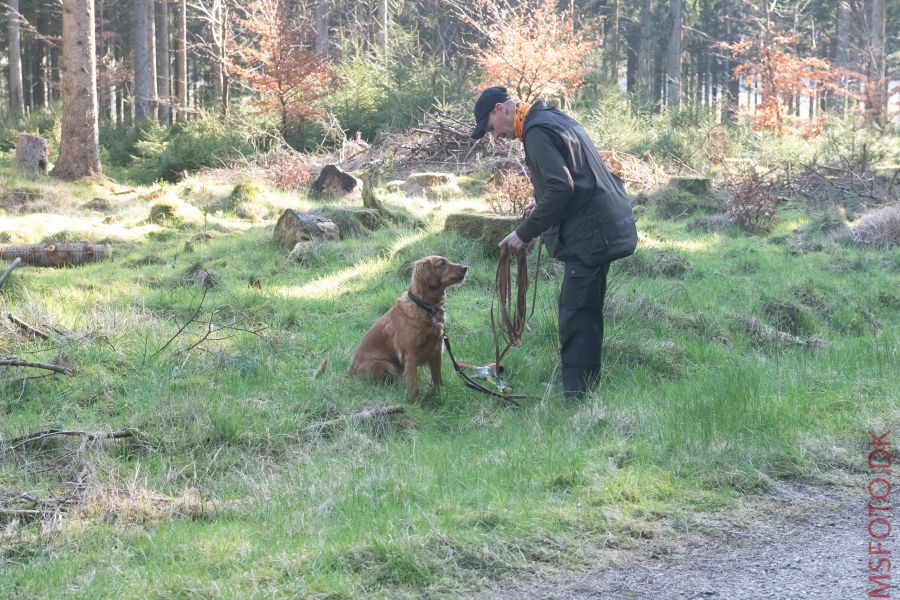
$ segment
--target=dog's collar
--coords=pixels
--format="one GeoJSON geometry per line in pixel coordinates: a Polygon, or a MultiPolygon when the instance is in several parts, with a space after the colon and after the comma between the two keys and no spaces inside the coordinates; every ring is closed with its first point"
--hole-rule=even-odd
{"type": "Polygon", "coordinates": [[[407,291],[408,298],[420,308],[430,315],[432,318],[439,319],[444,315],[442,309],[427,303],[410,291],[407,291]]]}

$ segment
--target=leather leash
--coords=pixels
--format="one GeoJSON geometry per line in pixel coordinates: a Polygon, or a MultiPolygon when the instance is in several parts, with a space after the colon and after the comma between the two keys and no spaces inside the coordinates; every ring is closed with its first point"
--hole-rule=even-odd
{"type": "MultiPolygon", "coordinates": [[[[533,279],[534,285],[532,292],[531,312],[527,314],[527,293],[529,283],[526,252],[517,252],[516,305],[512,307],[510,253],[507,246],[501,248],[496,274],[495,287],[499,308],[501,327],[499,332],[496,323],[493,300],[491,308],[491,325],[495,348],[495,369],[499,375],[501,368],[501,360],[510,348],[519,344],[527,322],[533,314],[535,306],[538,276],[543,243],[542,235],[539,244],[533,279]],[[500,346],[501,337],[507,343],[501,351],[500,346]]],[[[454,369],[467,387],[488,395],[505,400],[517,407],[522,407],[516,400],[526,398],[528,396],[503,394],[492,390],[471,379],[455,359],[448,336],[445,329],[443,340],[454,369]]]]}
{"type": "Polygon", "coordinates": [[[500,328],[498,329],[495,317],[493,299],[491,307],[491,325],[495,348],[495,364],[499,370],[503,358],[511,347],[519,345],[527,322],[531,317],[535,309],[538,276],[544,237],[540,236],[533,279],[534,283],[532,291],[531,312],[527,314],[527,294],[529,282],[526,251],[518,252],[516,258],[517,264],[516,287],[516,304],[512,305],[510,252],[507,246],[501,247],[495,281],[496,298],[499,309],[500,328]],[[505,343],[505,347],[501,350],[501,338],[505,343]]]}
{"type": "MultiPolygon", "coordinates": [[[[526,398],[525,396],[513,395],[506,395],[493,391],[470,378],[456,360],[453,355],[449,339],[445,330],[443,334],[443,341],[455,371],[463,380],[465,385],[469,388],[494,397],[500,398],[509,402],[519,408],[520,406],[516,399],[526,398]]],[[[427,303],[412,292],[408,290],[407,295],[409,299],[432,318],[437,323],[443,324],[444,320],[443,310],[427,303]]]]}
{"type": "Polygon", "coordinates": [[[448,336],[445,331],[443,337],[444,344],[454,368],[456,372],[463,380],[466,387],[494,397],[502,399],[519,408],[522,406],[516,400],[528,397],[523,395],[507,395],[491,390],[475,381],[470,378],[456,360],[453,354],[448,336]]]}

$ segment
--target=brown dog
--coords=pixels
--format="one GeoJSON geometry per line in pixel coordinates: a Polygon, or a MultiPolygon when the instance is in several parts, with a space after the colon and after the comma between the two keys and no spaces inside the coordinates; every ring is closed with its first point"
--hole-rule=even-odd
{"type": "Polygon", "coordinates": [[[447,288],[451,285],[462,282],[469,267],[452,263],[442,256],[429,256],[415,262],[409,289],[398,298],[392,308],[381,317],[368,331],[354,354],[350,368],[351,374],[357,377],[371,377],[378,380],[397,381],[402,376],[405,382],[409,400],[414,403],[418,401],[419,389],[417,367],[427,365],[430,369],[433,386],[436,390],[441,384],[441,363],[444,319],[443,306],[447,288]]]}

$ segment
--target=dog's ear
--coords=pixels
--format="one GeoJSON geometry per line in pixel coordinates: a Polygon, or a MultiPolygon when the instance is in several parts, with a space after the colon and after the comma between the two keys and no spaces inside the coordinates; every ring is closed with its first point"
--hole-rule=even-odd
{"type": "Polygon", "coordinates": [[[434,264],[430,258],[425,258],[415,261],[413,270],[412,281],[416,282],[424,288],[433,289],[439,286],[438,278],[434,264]]]}
{"type": "Polygon", "coordinates": [[[424,283],[426,277],[427,261],[424,259],[421,259],[414,261],[412,266],[411,283],[418,281],[419,282],[424,283]]]}

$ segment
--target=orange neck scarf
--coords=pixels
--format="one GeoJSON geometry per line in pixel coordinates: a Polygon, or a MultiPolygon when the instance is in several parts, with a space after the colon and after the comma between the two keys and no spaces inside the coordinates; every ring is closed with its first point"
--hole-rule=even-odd
{"type": "Polygon", "coordinates": [[[522,142],[525,120],[531,108],[531,104],[521,102],[516,105],[516,112],[514,118],[514,136],[522,142]]]}

